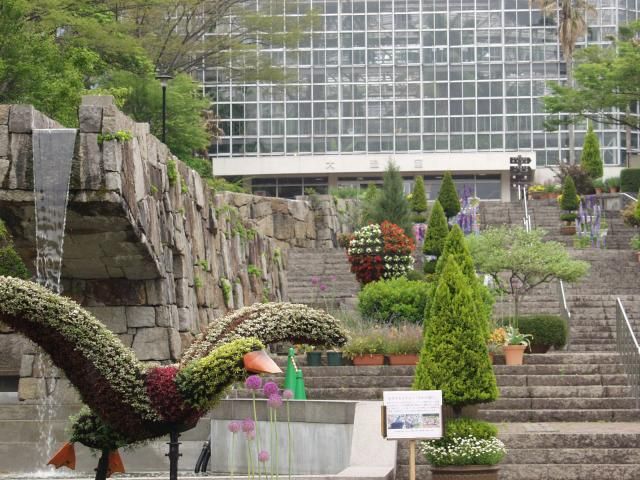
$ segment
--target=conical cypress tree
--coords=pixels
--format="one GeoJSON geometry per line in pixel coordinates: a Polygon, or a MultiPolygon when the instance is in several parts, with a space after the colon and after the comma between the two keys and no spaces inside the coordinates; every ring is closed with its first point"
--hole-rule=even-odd
{"type": "Polygon", "coordinates": [[[438,197],[447,218],[451,218],[458,214],[461,208],[459,198],[450,172],[445,172],[442,181],[438,197]]]}
{"type": "Polygon", "coordinates": [[[422,176],[416,176],[410,204],[413,212],[413,221],[417,223],[422,223],[426,221],[427,217],[427,208],[428,208],[423,178],[422,176]]]}
{"type": "Polygon", "coordinates": [[[411,213],[409,204],[404,194],[403,183],[398,167],[390,161],[385,172],[382,190],[376,199],[375,206],[372,213],[374,222],[381,223],[386,220],[397,225],[403,229],[408,236],[413,236],[412,230],[411,213]]]}
{"type": "Polygon", "coordinates": [[[601,156],[599,141],[597,136],[593,129],[592,124],[589,124],[589,128],[584,140],[583,148],[580,162],[583,170],[593,179],[599,178],[603,176],[603,164],[601,156]]]}
{"type": "MultiPolygon", "coordinates": [[[[447,221],[443,209],[438,200],[436,200],[432,209],[426,234],[423,247],[423,253],[427,255],[438,257],[441,255],[445,240],[449,232],[447,221]]],[[[434,273],[437,259],[430,261],[425,261],[424,268],[425,273],[434,273]]]]}
{"type": "Polygon", "coordinates": [[[496,380],[488,354],[485,332],[481,323],[480,308],[470,288],[468,279],[459,268],[453,256],[449,256],[446,261],[432,300],[425,316],[425,325],[424,340],[412,387],[417,390],[442,390],[444,403],[453,407],[458,415],[462,407],[466,405],[494,401],[498,396],[496,380]]]}
{"type": "Polygon", "coordinates": [[[577,210],[579,203],[575,183],[573,179],[570,175],[567,175],[564,180],[562,192],[562,197],[561,201],[560,206],[562,210],[571,211],[577,210]]]}
{"type": "Polygon", "coordinates": [[[473,259],[467,247],[462,229],[458,225],[454,225],[445,240],[441,255],[436,264],[434,281],[437,282],[443,271],[448,258],[452,257],[456,262],[467,279],[479,306],[482,317],[482,324],[488,338],[490,331],[490,322],[493,309],[494,299],[492,294],[477,275],[473,259]]]}

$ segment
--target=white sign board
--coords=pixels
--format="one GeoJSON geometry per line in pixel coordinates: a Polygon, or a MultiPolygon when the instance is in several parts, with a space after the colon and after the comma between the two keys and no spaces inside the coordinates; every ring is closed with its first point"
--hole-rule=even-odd
{"type": "Polygon", "coordinates": [[[442,406],[442,390],[425,390],[423,391],[383,391],[383,404],[385,408],[385,426],[387,439],[435,439],[443,437],[442,406]]]}

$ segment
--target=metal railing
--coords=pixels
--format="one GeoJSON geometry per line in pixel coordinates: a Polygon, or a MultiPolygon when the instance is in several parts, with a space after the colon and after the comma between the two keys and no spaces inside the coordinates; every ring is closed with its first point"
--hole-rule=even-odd
{"type": "Polygon", "coordinates": [[[523,200],[524,206],[524,210],[523,225],[526,231],[529,232],[532,230],[531,217],[528,211],[527,186],[518,184],[518,196],[519,200],[523,200]]]}
{"type": "Polygon", "coordinates": [[[627,375],[629,385],[636,404],[636,409],[640,408],[640,347],[619,296],[616,300],[616,340],[618,353],[619,353],[627,375]]]}
{"type": "Polygon", "coordinates": [[[567,337],[567,341],[565,347],[566,351],[569,348],[571,340],[571,314],[567,303],[565,291],[563,282],[559,279],[558,287],[558,291],[560,302],[560,315],[566,320],[568,332],[567,337]]]}

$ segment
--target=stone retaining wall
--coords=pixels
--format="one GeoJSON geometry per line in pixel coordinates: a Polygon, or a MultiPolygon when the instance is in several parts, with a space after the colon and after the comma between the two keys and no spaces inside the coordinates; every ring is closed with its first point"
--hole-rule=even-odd
{"type": "MultiPolygon", "coordinates": [[[[148,125],[136,123],[116,109],[110,97],[85,97],[79,111],[80,124],[72,170],[63,264],[63,293],[72,297],[91,311],[133,349],[141,360],[168,362],[177,360],[196,334],[228,310],[261,301],[279,301],[288,299],[286,276],[288,247],[335,247],[337,234],[343,229],[331,197],[320,197],[310,201],[278,199],[231,193],[213,194],[200,176],[174,157],[163,143],[150,134],[148,125]],[[127,141],[105,140],[103,135],[119,131],[131,133],[133,138],[127,141]]],[[[31,269],[35,256],[35,233],[31,134],[33,128],[52,128],[60,126],[28,105],[0,106],[0,214],[14,236],[16,248],[31,269]]],[[[20,389],[21,399],[38,397],[31,347],[17,347],[16,335],[6,333],[0,336],[0,351],[23,350],[20,389]]],[[[17,370],[16,357],[0,370],[17,370]]]]}

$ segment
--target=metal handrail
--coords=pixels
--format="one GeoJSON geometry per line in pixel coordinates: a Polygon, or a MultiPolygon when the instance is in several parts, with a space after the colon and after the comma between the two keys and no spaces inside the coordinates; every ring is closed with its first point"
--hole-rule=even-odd
{"type": "Polygon", "coordinates": [[[617,349],[626,372],[629,384],[636,403],[636,409],[640,408],[640,347],[632,328],[625,310],[619,297],[616,300],[616,337],[617,349]]]}
{"type": "Polygon", "coordinates": [[[527,190],[527,186],[518,184],[518,194],[519,200],[522,199],[524,203],[524,211],[523,224],[526,232],[531,232],[531,217],[528,211],[527,190]]]}
{"type": "Polygon", "coordinates": [[[561,315],[565,320],[567,324],[568,333],[567,338],[567,342],[565,346],[565,350],[569,348],[571,340],[571,313],[567,304],[566,296],[563,281],[559,280],[558,288],[559,292],[560,304],[560,311],[561,315]]]}

